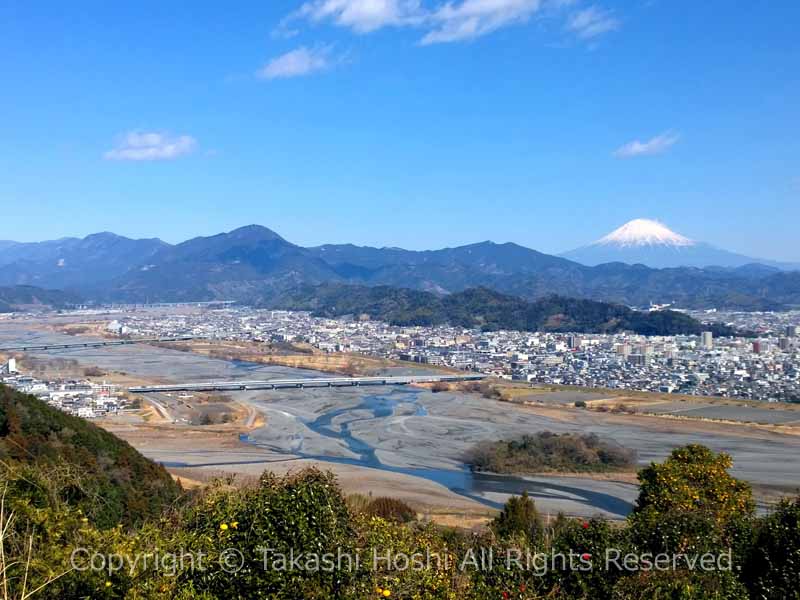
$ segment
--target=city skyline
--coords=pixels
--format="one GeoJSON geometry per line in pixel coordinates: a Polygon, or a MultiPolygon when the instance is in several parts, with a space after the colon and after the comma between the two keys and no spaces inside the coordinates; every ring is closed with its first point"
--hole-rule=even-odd
{"type": "Polygon", "coordinates": [[[485,240],[510,241],[554,255],[591,242],[627,221],[642,217],[657,219],[690,238],[757,257],[797,262],[794,226],[800,216],[800,170],[797,165],[798,83],[791,75],[799,44],[791,29],[800,9],[788,1],[734,11],[717,1],[688,9],[663,2],[508,1],[492,3],[331,0],[246,5],[224,14],[200,6],[184,9],[145,3],[132,7],[90,5],[81,12],[58,7],[3,7],[0,47],[8,58],[7,93],[0,101],[7,123],[0,158],[2,168],[0,238],[24,242],[110,231],[131,237],[159,237],[171,243],[259,222],[304,247],[335,242],[422,249],[461,245],[485,240]]]}

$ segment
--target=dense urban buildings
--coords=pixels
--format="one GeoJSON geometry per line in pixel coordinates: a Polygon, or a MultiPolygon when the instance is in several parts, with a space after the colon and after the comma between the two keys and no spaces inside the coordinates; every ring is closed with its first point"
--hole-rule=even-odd
{"type": "Polygon", "coordinates": [[[187,335],[220,339],[306,343],[326,352],[352,352],[492,374],[499,377],[540,383],[729,397],[768,401],[800,401],[800,339],[797,335],[800,311],[775,313],[699,313],[692,315],[707,321],[724,322],[754,333],[754,337],[712,337],[709,331],[697,336],[644,336],[624,333],[612,335],[535,333],[511,331],[482,332],[478,330],[448,327],[400,327],[363,318],[335,319],[318,318],[306,313],[232,307],[223,309],[167,314],[144,310],[120,311],[108,328],[115,334],[142,336],[174,336],[187,335]]]}

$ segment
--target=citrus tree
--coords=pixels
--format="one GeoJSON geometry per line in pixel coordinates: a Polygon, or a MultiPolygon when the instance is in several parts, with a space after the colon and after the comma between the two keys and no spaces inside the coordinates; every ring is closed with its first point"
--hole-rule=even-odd
{"type": "Polygon", "coordinates": [[[753,597],[771,600],[800,598],[800,496],[792,500],[784,500],[779,504],[774,512],[760,519],[756,525],[756,534],[744,567],[743,578],[750,589],[753,597]]]}
{"type": "Polygon", "coordinates": [[[728,471],[732,465],[731,457],[724,453],[716,453],[703,445],[691,444],[674,450],[664,462],[652,464],[639,472],[640,493],[630,520],[634,539],[641,547],[654,552],[701,552],[731,548],[740,554],[749,542],[749,527],[755,508],[750,485],[730,475],[728,471]]]}

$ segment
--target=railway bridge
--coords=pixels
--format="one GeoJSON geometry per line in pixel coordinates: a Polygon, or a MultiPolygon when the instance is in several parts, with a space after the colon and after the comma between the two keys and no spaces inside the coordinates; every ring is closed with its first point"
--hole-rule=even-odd
{"type": "Polygon", "coordinates": [[[63,344],[40,344],[34,343],[22,345],[0,347],[0,352],[16,351],[20,352],[31,351],[54,350],[103,347],[166,342],[189,341],[197,338],[190,336],[179,336],[175,337],[147,338],[137,338],[117,340],[102,340],[63,344]]]}
{"type": "Polygon", "coordinates": [[[467,375],[394,376],[348,377],[329,377],[257,380],[193,382],[150,386],[130,387],[128,392],[141,394],[150,393],[228,391],[264,390],[318,388],[366,386],[404,385],[441,382],[445,383],[483,380],[486,376],[481,374],[467,375]]]}

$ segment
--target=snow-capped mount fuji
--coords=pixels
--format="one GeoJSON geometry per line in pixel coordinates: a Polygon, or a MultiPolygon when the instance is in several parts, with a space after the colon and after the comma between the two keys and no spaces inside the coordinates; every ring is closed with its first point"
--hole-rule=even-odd
{"type": "Polygon", "coordinates": [[[648,246],[683,247],[694,246],[695,242],[671,230],[663,224],[657,221],[646,219],[635,219],[625,224],[597,241],[596,245],[614,246],[622,248],[648,246]]]}
{"type": "Polygon", "coordinates": [[[764,265],[766,269],[797,269],[799,265],[794,265],[750,257],[720,249],[709,244],[693,240],[675,232],[659,221],[649,219],[639,218],[628,222],[591,244],[565,253],[561,256],[588,266],[594,266],[605,263],[620,262],[630,264],[642,264],[652,268],[695,267],[701,268],[712,267],[735,268],[747,265],[764,265]]]}

